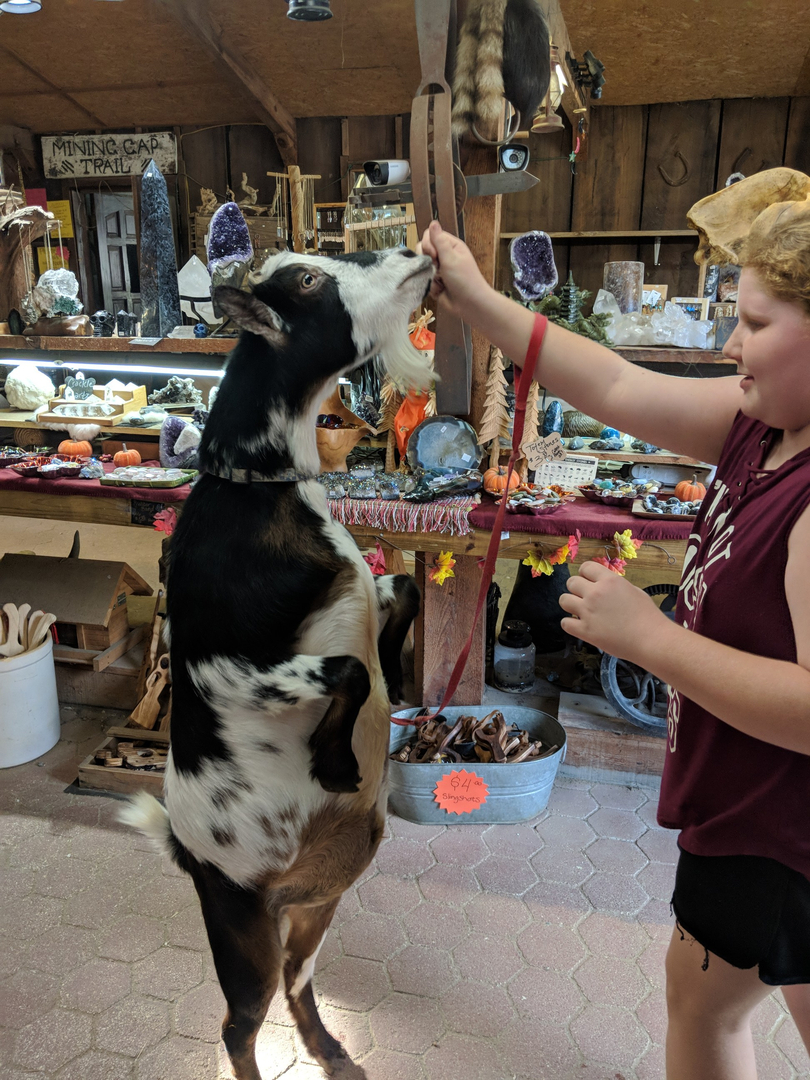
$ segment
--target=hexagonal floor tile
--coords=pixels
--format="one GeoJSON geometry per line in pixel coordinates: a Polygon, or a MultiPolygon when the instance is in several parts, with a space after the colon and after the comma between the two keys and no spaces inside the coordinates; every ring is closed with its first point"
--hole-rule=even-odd
{"type": "Polygon", "coordinates": [[[448,1029],[456,1033],[494,1039],[517,1015],[505,987],[464,980],[441,997],[440,1004],[448,1029]]]}
{"type": "Polygon", "coordinates": [[[601,808],[589,817],[588,823],[599,836],[617,839],[634,841],[647,831],[647,827],[634,811],[606,808],[601,808]]]}
{"type": "Polygon", "coordinates": [[[146,1050],[137,1060],[134,1073],[138,1080],[166,1080],[170,1077],[174,1080],[205,1080],[217,1076],[217,1051],[212,1045],[173,1034],[156,1046],[146,1050]]]}
{"type": "Polygon", "coordinates": [[[630,1068],[632,1064],[650,1045],[649,1037],[633,1013],[617,1007],[602,1007],[589,1004],[571,1023],[570,1032],[588,1061],[608,1063],[611,1068],[621,1069],[630,1068]]]}
{"type": "Polygon", "coordinates": [[[327,970],[315,976],[315,986],[327,1002],[338,1007],[361,1011],[369,1010],[389,995],[390,989],[384,966],[381,962],[346,956],[337,959],[327,970]]]}
{"type": "Polygon", "coordinates": [[[588,858],[597,870],[635,875],[648,864],[648,858],[634,842],[601,837],[588,847],[588,858]]]}
{"type": "Polygon", "coordinates": [[[378,1046],[384,1049],[417,1054],[424,1053],[445,1031],[445,1022],[437,1001],[429,998],[395,992],[373,1009],[370,1015],[371,1030],[378,1046]]]}
{"type": "Polygon", "coordinates": [[[358,888],[357,893],[362,907],[367,911],[396,916],[405,914],[420,903],[421,895],[416,883],[411,880],[402,881],[394,876],[379,874],[358,888]]]}
{"type": "Polygon", "coordinates": [[[521,972],[508,985],[508,992],[519,1014],[537,1019],[545,1022],[565,1025],[585,1004],[585,999],[577,985],[565,975],[539,967],[530,967],[521,972]]]}
{"type": "Polygon", "coordinates": [[[163,926],[158,920],[141,916],[132,915],[122,919],[103,936],[98,945],[99,954],[108,958],[129,962],[140,960],[154,952],[163,944],[164,938],[163,926]]]}
{"type": "Polygon", "coordinates": [[[532,857],[531,864],[540,881],[557,883],[573,886],[579,886],[593,874],[594,868],[586,854],[572,848],[548,845],[532,857]]]}
{"type": "Polygon", "coordinates": [[[464,913],[467,909],[429,901],[424,901],[405,916],[402,921],[410,944],[447,948],[452,949],[470,933],[469,922],[464,913]]]}
{"type": "Polygon", "coordinates": [[[639,911],[646,903],[648,899],[647,894],[636,879],[620,874],[598,872],[581,886],[583,892],[593,904],[596,909],[605,912],[610,911],[631,914],[639,911]]]}
{"type": "Polygon", "coordinates": [[[202,959],[199,953],[167,947],[163,947],[144,959],[132,965],[134,992],[169,1000],[175,999],[201,982],[203,977],[202,959]]]}
{"type": "Polygon", "coordinates": [[[58,926],[47,931],[31,942],[26,961],[32,969],[58,975],[67,974],[88,961],[97,951],[96,935],[89,930],[70,926],[58,926]]]}
{"type": "Polygon", "coordinates": [[[492,825],[483,835],[483,841],[493,854],[509,858],[522,859],[528,859],[542,847],[543,841],[538,832],[526,823],[504,825],[492,825]]]}
{"type": "Polygon", "coordinates": [[[131,972],[128,965],[118,962],[106,960],[95,960],[72,972],[63,980],[61,992],[62,1004],[69,1008],[88,1013],[101,1013],[129,994],[131,987],[131,972]]]}
{"type": "Polygon", "coordinates": [[[394,838],[384,845],[378,852],[376,858],[376,864],[381,873],[407,877],[413,877],[435,864],[436,860],[429,846],[418,841],[402,838],[394,838]]]}
{"type": "Polygon", "coordinates": [[[443,865],[454,865],[473,867],[483,860],[490,852],[482,837],[484,826],[456,825],[450,826],[438,837],[430,842],[430,846],[436,861],[443,865]]]}
{"type": "Polygon", "coordinates": [[[501,1034],[497,1041],[506,1067],[498,1076],[514,1075],[522,1080],[549,1080],[579,1078],[583,1071],[581,1055],[573,1045],[564,1025],[525,1017],[513,1021],[501,1034]]]}
{"type": "Polygon", "coordinates": [[[425,1074],[422,1063],[422,1059],[411,1054],[407,1053],[376,1049],[362,1060],[362,1068],[368,1080],[424,1080],[425,1074]]]}
{"type": "Polygon", "coordinates": [[[594,912],[587,917],[577,928],[579,934],[594,955],[615,957],[619,959],[635,959],[649,944],[649,940],[643,929],[633,920],[594,912]]]}
{"type": "Polygon", "coordinates": [[[90,1016],[57,1007],[20,1031],[15,1048],[15,1063],[24,1068],[55,1072],[72,1059],[89,1050],[92,1042],[92,1020],[90,1016]]]}
{"type": "Polygon", "coordinates": [[[596,839],[596,834],[590,823],[591,817],[587,822],[576,817],[569,817],[553,815],[537,825],[537,832],[543,840],[546,847],[553,847],[581,852],[596,839]]]}
{"type": "Polygon", "coordinates": [[[467,1037],[448,1035],[441,1039],[437,1047],[432,1047],[425,1055],[425,1066],[428,1077],[432,1080],[490,1080],[504,1075],[503,1064],[499,1053],[492,1044],[483,1040],[472,1041],[467,1037]]]}
{"type": "Polygon", "coordinates": [[[570,972],[586,955],[586,950],[573,928],[536,920],[518,936],[517,944],[528,964],[561,972],[570,972]]]}
{"type": "Polygon", "coordinates": [[[473,871],[467,867],[439,864],[422,873],[417,880],[422,894],[426,900],[458,906],[464,905],[475,895],[481,891],[480,885],[473,871]]]}
{"type": "Polygon", "coordinates": [[[449,951],[444,949],[410,945],[387,963],[388,972],[393,990],[429,997],[437,997],[455,984],[459,980],[451,965],[449,951]]]}
{"type": "Polygon", "coordinates": [[[642,789],[621,784],[603,783],[595,783],[589,789],[591,797],[602,807],[621,809],[634,811],[649,800],[647,795],[642,789]]]}
{"type": "Polygon", "coordinates": [[[548,809],[552,814],[575,817],[583,819],[598,808],[597,802],[589,795],[588,791],[580,788],[572,787],[562,784],[558,781],[553,788],[548,805],[548,809]]]}
{"type": "Polygon", "coordinates": [[[537,875],[524,859],[508,858],[491,855],[475,868],[474,873],[484,890],[511,896],[520,896],[537,883],[537,875]]]}
{"type": "Polygon", "coordinates": [[[407,942],[405,932],[401,921],[394,917],[371,912],[362,912],[341,926],[339,933],[345,955],[375,960],[387,960],[398,952],[407,942]]]}
{"type": "Polygon", "coordinates": [[[59,977],[34,971],[25,967],[6,979],[0,987],[0,1016],[4,1025],[14,1028],[21,1028],[31,1023],[34,1018],[43,1016],[55,1006],[59,997],[59,977]]]}
{"type": "Polygon", "coordinates": [[[134,1062],[115,1054],[98,1050],[91,1050],[72,1061],[59,1072],[55,1080],[121,1080],[129,1080],[133,1076],[134,1062]]]}
{"type": "Polygon", "coordinates": [[[463,978],[487,984],[503,984],[524,968],[524,962],[513,940],[479,931],[475,931],[453,950],[453,958],[463,978]]]}
{"type": "Polygon", "coordinates": [[[211,982],[206,982],[191,990],[180,998],[175,1007],[175,1028],[178,1034],[208,1042],[217,1043],[221,1036],[221,1028],[227,1009],[225,998],[218,984],[211,982]]]}
{"type": "Polygon", "coordinates": [[[486,933],[495,931],[513,937],[531,922],[531,914],[522,899],[503,895],[482,893],[469,901],[464,908],[467,918],[473,929],[486,933]]]}
{"type": "Polygon", "coordinates": [[[597,1005],[612,1005],[633,1009],[649,994],[650,985],[640,971],[634,961],[620,960],[613,957],[588,957],[574,973],[574,978],[590,1003],[597,1005]]]}
{"type": "Polygon", "coordinates": [[[118,1003],[96,1019],[96,1044],[99,1048],[136,1058],[148,1048],[160,1042],[169,1032],[168,1005],[164,1002],[132,994],[118,1003]]]}
{"type": "Polygon", "coordinates": [[[675,865],[660,863],[650,863],[637,875],[637,879],[651,898],[670,902],[673,893],[675,880],[675,865]]]}

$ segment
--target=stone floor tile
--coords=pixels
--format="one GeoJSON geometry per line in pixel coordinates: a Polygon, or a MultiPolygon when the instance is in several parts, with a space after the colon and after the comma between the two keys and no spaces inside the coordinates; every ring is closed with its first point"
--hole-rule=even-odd
{"type": "Polygon", "coordinates": [[[225,998],[218,984],[211,982],[205,982],[182,995],[177,1002],[174,1010],[175,1022],[174,1027],[178,1034],[210,1043],[216,1043],[220,1040],[222,1023],[227,1010],[225,998]]]}
{"type": "Polygon", "coordinates": [[[588,957],[576,970],[573,977],[582,990],[589,1002],[596,1005],[613,1005],[633,1009],[649,994],[650,985],[638,968],[634,961],[621,960],[611,957],[588,957]]]}
{"type": "Polygon", "coordinates": [[[520,1016],[529,1017],[546,1022],[564,1025],[586,1004],[586,1000],[578,986],[564,974],[533,965],[523,970],[507,985],[508,993],[520,1016]]]}
{"type": "Polygon", "coordinates": [[[585,896],[581,888],[541,880],[538,884],[528,891],[522,898],[535,919],[561,926],[573,927],[586,914],[592,910],[591,903],[585,896]]]}
{"type": "Polygon", "coordinates": [[[538,877],[530,865],[521,859],[500,857],[496,855],[491,855],[475,867],[475,875],[484,891],[512,896],[520,896],[537,882],[538,877]]]}
{"type": "Polygon", "coordinates": [[[168,1035],[170,1030],[168,1008],[165,1002],[137,995],[131,995],[111,1007],[96,1019],[96,1046],[102,1049],[136,1058],[148,1048],[158,1043],[168,1035]]]}
{"type": "Polygon", "coordinates": [[[647,830],[647,826],[634,811],[608,808],[601,808],[589,817],[588,824],[600,836],[624,840],[635,841],[647,830]]]}
{"type": "Polygon", "coordinates": [[[91,1050],[66,1065],[56,1076],[54,1080],[130,1080],[134,1071],[134,1063],[126,1058],[103,1051],[91,1050]]]}
{"type": "Polygon", "coordinates": [[[773,1037],[773,1042],[777,1046],[794,1068],[802,1077],[810,1075],[810,1058],[795,1024],[788,1018],[780,1026],[773,1037]]]}
{"type": "Polygon", "coordinates": [[[362,1068],[366,1075],[367,1080],[424,1080],[425,1074],[422,1059],[411,1054],[377,1049],[362,1060],[362,1068]]]}
{"type": "Polygon", "coordinates": [[[94,1014],[103,1012],[118,1001],[129,995],[131,988],[131,971],[128,965],[118,962],[100,959],[92,961],[74,971],[63,980],[61,991],[61,1002],[67,1008],[94,1014]]]}
{"type": "Polygon", "coordinates": [[[55,1006],[59,999],[59,977],[26,968],[18,971],[0,985],[0,1021],[5,1027],[20,1028],[30,1023],[34,1018],[43,1016],[55,1006]]]}
{"type": "Polygon", "coordinates": [[[532,857],[531,864],[538,878],[544,882],[553,882],[571,886],[579,886],[594,873],[594,867],[585,853],[572,848],[548,845],[532,857]]]}
{"type": "Polygon", "coordinates": [[[490,851],[483,839],[484,827],[469,825],[451,825],[439,836],[430,842],[430,846],[436,861],[442,865],[457,865],[467,867],[474,867],[489,855],[490,851]]]}
{"type": "Polygon", "coordinates": [[[389,814],[386,820],[387,830],[394,836],[424,842],[429,842],[444,832],[447,826],[443,825],[423,824],[408,821],[393,814],[389,814]]]}
{"type": "Polygon", "coordinates": [[[385,1050],[401,1051],[411,1054],[422,1054],[442,1035],[447,1025],[438,1001],[432,998],[394,992],[370,1012],[371,1029],[377,1046],[385,1050]]]}
{"type": "Polygon", "coordinates": [[[92,1042],[92,1017],[80,1013],[57,1008],[20,1030],[15,1049],[15,1064],[23,1068],[54,1072],[79,1055],[90,1049],[92,1042]]]}
{"type": "Polygon", "coordinates": [[[666,996],[663,988],[655,988],[636,1009],[636,1015],[654,1043],[664,1045],[666,1037],[667,1025],[667,1015],[666,996]]]}
{"type": "Polygon", "coordinates": [[[753,1040],[758,1072],[760,1080],[793,1080],[795,1074],[791,1064],[781,1052],[778,1047],[761,1037],[755,1035],[753,1040]]]}
{"type": "MultiPolygon", "coordinates": [[[[649,801],[642,805],[637,812],[638,817],[650,828],[661,829],[657,822],[658,794],[650,793],[649,801]]],[[[668,832],[671,830],[662,830],[668,832]]]]}
{"type": "Polygon", "coordinates": [[[148,918],[144,916],[131,915],[121,919],[100,939],[98,949],[99,955],[127,962],[132,962],[145,958],[163,945],[165,934],[162,923],[156,919],[148,918]]]}
{"type": "Polygon", "coordinates": [[[516,1017],[516,1011],[505,987],[465,979],[441,997],[440,1003],[447,1027],[452,1032],[494,1039],[516,1017]]]}
{"type": "Polygon", "coordinates": [[[636,959],[637,965],[652,986],[661,988],[665,987],[665,962],[669,944],[669,936],[667,940],[652,941],[636,959]]]}
{"type": "Polygon", "coordinates": [[[166,1000],[175,1000],[202,981],[203,977],[203,968],[200,954],[192,951],[164,947],[132,965],[133,989],[136,993],[146,994],[166,1000]]]}
{"type": "Polygon", "coordinates": [[[17,1030],[9,1027],[0,1027],[0,1065],[11,1062],[14,1057],[14,1051],[18,1036],[17,1030]]]}
{"type": "Polygon", "coordinates": [[[597,956],[609,956],[621,959],[636,959],[649,945],[649,939],[640,926],[632,919],[606,915],[594,911],[577,928],[578,933],[593,954],[597,956]]]}
{"type": "Polygon", "coordinates": [[[649,859],[634,842],[602,837],[589,846],[587,856],[597,870],[624,873],[632,876],[647,865],[649,859]]]}
{"type": "Polygon", "coordinates": [[[505,1067],[504,1071],[493,1075],[492,1079],[515,1075],[520,1080],[559,1080],[575,1076],[579,1077],[582,1057],[570,1039],[564,1024],[524,1017],[513,1022],[501,1034],[497,1041],[505,1067]]]}
{"type": "Polygon", "coordinates": [[[483,1040],[474,1040],[453,1035],[447,1035],[440,1040],[439,1045],[430,1049],[424,1056],[425,1067],[429,1080],[490,1080],[504,1075],[500,1054],[496,1050],[491,1043],[483,1040]]]}
{"type": "Polygon", "coordinates": [[[5,908],[2,928],[4,933],[19,940],[34,940],[47,931],[58,928],[62,910],[63,902],[57,898],[43,897],[31,895],[25,898],[24,902],[7,904],[5,908]]]}
{"type": "Polygon", "coordinates": [[[518,898],[484,892],[476,896],[465,905],[467,919],[474,930],[504,934],[514,936],[531,922],[531,914],[522,900],[518,898]]]}
{"type": "Polygon", "coordinates": [[[675,919],[668,900],[658,900],[652,899],[636,915],[637,922],[652,940],[669,941],[671,933],[675,926],[675,919]]]}
{"type": "Polygon", "coordinates": [[[324,971],[315,976],[315,987],[328,1004],[356,1011],[368,1011],[389,995],[390,988],[384,965],[380,962],[345,956],[338,959],[324,971]]]}
{"type": "Polygon", "coordinates": [[[753,1033],[767,1038],[773,1034],[789,1015],[787,1010],[775,995],[771,994],[757,1007],[752,1020],[752,1029],[753,1033]]]}
{"type": "Polygon", "coordinates": [[[100,883],[96,880],[92,887],[65,901],[62,912],[62,923],[105,931],[121,920],[129,916],[129,890],[126,883],[121,881],[100,883]]]}
{"type": "Polygon", "coordinates": [[[586,955],[586,950],[573,928],[535,920],[532,924],[520,933],[517,940],[518,946],[528,964],[560,972],[569,972],[579,964],[586,955]]]}
{"type": "Polygon", "coordinates": [[[669,902],[673,893],[675,878],[675,865],[660,863],[650,863],[637,875],[637,879],[651,899],[669,902]]]}
{"type": "Polygon", "coordinates": [[[72,858],[69,852],[65,851],[63,857],[49,861],[47,865],[36,871],[33,883],[33,891],[39,895],[66,899],[81,892],[93,884],[94,874],[94,867],[85,862],[72,858]]]}
{"type": "Polygon", "coordinates": [[[340,938],[338,929],[334,926],[330,926],[322,942],[317,955],[314,968],[315,972],[320,972],[326,969],[332,963],[340,957],[344,955],[344,952],[340,938]]]}
{"type": "Polygon", "coordinates": [[[0,934],[0,979],[5,979],[21,970],[24,973],[30,969],[27,963],[27,955],[29,947],[29,943],[4,934],[0,934]]]}
{"type": "Polygon", "coordinates": [[[570,1024],[571,1034],[588,1061],[601,1062],[619,1070],[631,1068],[634,1061],[646,1050],[650,1043],[649,1037],[634,1014],[627,1010],[615,1007],[605,1007],[589,1004],[570,1024]]]}
{"type": "Polygon", "coordinates": [[[636,879],[617,873],[598,872],[582,885],[582,890],[597,910],[632,914],[639,911],[647,902],[648,896],[636,879]]]}
{"type": "Polygon", "coordinates": [[[536,829],[524,822],[519,824],[494,825],[484,832],[483,841],[493,854],[509,858],[522,859],[528,859],[542,847],[543,841],[536,829]]]}
{"type": "Polygon", "coordinates": [[[342,924],[340,931],[340,938],[345,955],[383,961],[396,954],[408,941],[401,920],[394,917],[371,912],[362,912],[352,919],[342,924]]]}
{"type": "Polygon", "coordinates": [[[639,838],[636,843],[651,861],[673,865],[677,863],[679,855],[678,841],[679,831],[653,828],[639,838]]]}
{"type": "Polygon", "coordinates": [[[198,905],[196,893],[189,877],[173,878],[159,875],[160,885],[157,889],[153,883],[144,883],[132,897],[131,906],[133,913],[156,919],[168,919],[190,906],[198,905]]]}
{"type": "MultiPolygon", "coordinates": [[[[341,1044],[351,1060],[354,1061],[368,1054],[374,1047],[369,1022],[369,1015],[338,1008],[325,1004],[321,1004],[318,1011],[327,1031],[341,1044]]],[[[296,1043],[299,1062],[317,1064],[316,1059],[306,1050],[300,1035],[296,1034],[296,1043]]]]}
{"type": "Polygon", "coordinates": [[[589,822],[573,816],[564,816],[552,815],[537,826],[537,831],[547,847],[551,846],[570,849],[580,852],[588,847],[597,837],[589,822]]]}
{"type": "Polygon", "coordinates": [[[217,1054],[214,1046],[178,1035],[172,1035],[144,1052],[136,1061],[134,1074],[137,1080],[203,1080],[213,1079],[217,1074],[217,1054]]]}
{"type": "Polygon", "coordinates": [[[663,1044],[654,1044],[649,1046],[641,1059],[635,1067],[635,1072],[638,1080],[663,1080],[666,1066],[665,1059],[665,1048],[663,1044]]]}
{"type": "MultiPolygon", "coordinates": [[[[474,930],[470,936],[453,950],[453,959],[463,979],[473,980],[486,984],[503,984],[524,968],[524,961],[513,940],[495,933],[489,934],[474,930]]],[[[508,931],[508,927],[502,927],[503,931],[508,931]]]]}
{"type": "MultiPolygon", "coordinates": [[[[42,832],[37,832],[32,835],[25,836],[24,842],[16,844],[11,851],[10,862],[12,866],[23,866],[33,870],[41,870],[53,864],[59,864],[64,858],[64,842],[62,838],[42,832]]],[[[26,830],[28,824],[26,819],[26,830]]]]}
{"type": "Polygon", "coordinates": [[[647,795],[642,789],[625,785],[608,783],[594,783],[590,789],[590,796],[602,807],[635,811],[647,801],[647,795]]]}
{"type": "Polygon", "coordinates": [[[355,885],[346,890],[342,894],[331,925],[338,926],[352,918],[362,910],[360,899],[355,885]]]}
{"type": "Polygon", "coordinates": [[[451,964],[450,953],[446,949],[410,945],[386,963],[393,990],[401,992],[436,998],[458,982],[458,975],[451,964]]]}
{"type": "Polygon", "coordinates": [[[574,817],[583,819],[598,808],[598,804],[590,795],[587,790],[556,784],[553,789],[548,804],[548,810],[554,814],[574,817]]]}
{"type": "Polygon", "coordinates": [[[472,870],[465,867],[439,864],[424,872],[417,880],[423,897],[428,901],[452,905],[460,907],[467,903],[472,897],[481,891],[479,883],[472,870]]]}
{"type": "Polygon", "coordinates": [[[96,935],[89,930],[70,926],[60,925],[45,932],[30,943],[27,957],[27,961],[33,969],[57,975],[65,975],[87,962],[97,951],[96,935]]]}
{"type": "Polygon", "coordinates": [[[401,880],[394,876],[379,874],[359,887],[357,892],[362,908],[367,911],[396,916],[404,915],[419,904],[421,897],[417,884],[411,880],[401,880]]]}
{"type": "Polygon", "coordinates": [[[401,877],[413,877],[435,864],[436,860],[432,854],[430,846],[420,841],[402,838],[394,838],[382,847],[376,855],[376,864],[381,873],[395,875],[401,877]]]}
{"type": "Polygon", "coordinates": [[[25,867],[4,865],[0,877],[0,901],[4,906],[27,896],[34,890],[34,882],[38,873],[25,867]]]}
{"type": "Polygon", "coordinates": [[[208,950],[209,945],[205,926],[199,906],[189,906],[168,919],[165,924],[165,942],[170,945],[201,952],[208,950]]]}
{"type": "Polygon", "coordinates": [[[481,897],[477,897],[464,909],[446,904],[424,901],[405,915],[402,920],[408,939],[414,945],[436,946],[452,949],[470,933],[470,918],[464,914],[481,897]]]}

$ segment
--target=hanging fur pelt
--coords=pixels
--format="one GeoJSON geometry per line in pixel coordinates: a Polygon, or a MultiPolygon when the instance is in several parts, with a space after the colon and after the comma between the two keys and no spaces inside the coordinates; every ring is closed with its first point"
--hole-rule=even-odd
{"type": "Polygon", "coordinates": [[[502,111],[504,95],[523,119],[533,117],[548,89],[550,78],[550,36],[543,11],[537,0],[471,0],[460,34],[453,85],[453,132],[460,137],[474,127],[482,134],[494,130],[502,111]]]}

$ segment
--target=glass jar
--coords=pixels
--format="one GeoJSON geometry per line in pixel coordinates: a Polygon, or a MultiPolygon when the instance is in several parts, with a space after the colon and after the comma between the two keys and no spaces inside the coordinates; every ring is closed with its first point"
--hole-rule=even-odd
{"type": "Polygon", "coordinates": [[[493,683],[496,688],[511,693],[522,693],[532,689],[535,679],[535,648],[528,623],[512,620],[503,623],[502,628],[494,647],[493,670],[493,683]]]}

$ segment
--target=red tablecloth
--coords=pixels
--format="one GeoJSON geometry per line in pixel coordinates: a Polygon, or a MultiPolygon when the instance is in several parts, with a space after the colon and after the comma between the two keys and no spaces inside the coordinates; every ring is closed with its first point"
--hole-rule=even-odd
{"type": "MultiPolygon", "coordinates": [[[[594,539],[610,539],[616,531],[631,529],[634,538],[651,541],[673,539],[684,540],[689,537],[692,521],[660,520],[640,517],[632,514],[630,510],[592,503],[579,496],[575,501],[540,515],[521,513],[506,513],[504,531],[520,531],[546,535],[568,535],[579,529],[583,537],[594,539]]],[[[483,493],[481,504],[470,513],[469,522],[471,526],[492,531],[497,509],[494,498],[483,493]]]]}
{"type": "MultiPolygon", "coordinates": [[[[176,503],[187,499],[191,486],[187,484],[174,488],[144,488],[103,485],[97,480],[67,478],[49,479],[37,476],[33,477],[21,477],[10,468],[2,468],[0,472],[0,490],[26,491],[32,493],[60,495],[78,495],[120,498],[157,503],[176,503]]],[[[105,472],[111,472],[115,466],[111,464],[105,464],[105,472]]],[[[145,464],[160,464],[156,462],[146,462],[145,464]]]]}

